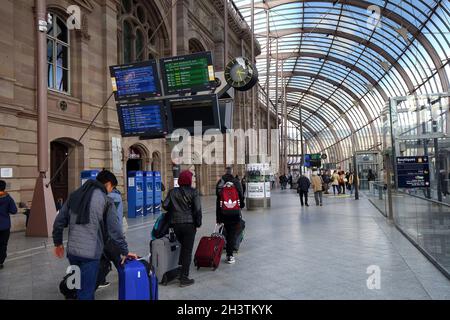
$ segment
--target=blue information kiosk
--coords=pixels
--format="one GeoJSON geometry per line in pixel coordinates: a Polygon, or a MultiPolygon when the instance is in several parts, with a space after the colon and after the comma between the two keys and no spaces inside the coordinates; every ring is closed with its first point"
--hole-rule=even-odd
{"type": "Polygon", "coordinates": [[[85,182],[89,180],[95,180],[97,176],[100,171],[98,170],[84,170],[86,171],[82,171],[80,176],[81,178],[81,185],[84,185],[85,182]]]}
{"type": "Polygon", "coordinates": [[[128,174],[128,217],[133,218],[144,215],[144,179],[142,171],[129,171],[128,174]]]}
{"type": "Polygon", "coordinates": [[[153,214],[154,199],[154,190],[153,192],[154,186],[154,176],[152,171],[145,171],[144,174],[144,215],[146,216],[152,214],[153,214]]]}
{"type": "Polygon", "coordinates": [[[161,213],[162,192],[161,189],[161,173],[156,171],[154,173],[153,171],[154,186],[153,191],[154,189],[154,194],[153,198],[154,202],[153,210],[153,214],[157,214],[161,213]]]}

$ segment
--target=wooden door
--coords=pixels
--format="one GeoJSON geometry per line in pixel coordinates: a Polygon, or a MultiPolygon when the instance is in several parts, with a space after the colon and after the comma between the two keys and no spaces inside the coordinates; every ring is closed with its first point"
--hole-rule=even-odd
{"type": "MultiPolygon", "coordinates": [[[[55,205],[58,201],[58,199],[62,199],[64,203],[68,197],[68,161],[66,161],[52,183],[52,189],[54,197],[55,205]]],[[[54,177],[56,172],[61,165],[64,161],[69,151],[67,146],[61,143],[57,142],[51,142],[51,177],[54,177]]]]}

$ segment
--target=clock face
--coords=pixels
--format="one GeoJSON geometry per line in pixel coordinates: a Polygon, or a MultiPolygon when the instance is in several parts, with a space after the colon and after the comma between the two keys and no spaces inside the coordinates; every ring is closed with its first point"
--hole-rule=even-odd
{"type": "Polygon", "coordinates": [[[225,71],[225,78],[228,84],[238,90],[243,91],[247,90],[254,86],[258,80],[257,75],[257,71],[253,64],[252,65],[248,59],[241,57],[239,57],[234,59],[226,66],[225,71]]]}

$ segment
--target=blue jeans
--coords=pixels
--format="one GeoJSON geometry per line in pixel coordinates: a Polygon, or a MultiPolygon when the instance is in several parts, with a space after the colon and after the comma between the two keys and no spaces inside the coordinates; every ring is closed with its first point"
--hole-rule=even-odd
{"type": "Polygon", "coordinates": [[[100,260],[89,259],[68,255],[68,259],[71,265],[75,265],[79,267],[81,272],[81,289],[77,290],[77,294],[78,300],[95,300],[95,292],[100,260]]]}

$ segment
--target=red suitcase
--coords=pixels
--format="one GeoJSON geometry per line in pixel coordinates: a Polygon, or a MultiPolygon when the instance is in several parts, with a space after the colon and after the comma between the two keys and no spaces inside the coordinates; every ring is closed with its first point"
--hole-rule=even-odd
{"type": "Polygon", "coordinates": [[[216,233],[217,225],[216,226],[214,232],[210,237],[202,237],[199,244],[195,254],[194,261],[195,266],[199,269],[201,267],[208,267],[213,268],[213,271],[217,269],[220,263],[223,249],[225,245],[225,238],[222,233],[223,229],[223,226],[220,227],[218,233],[216,233]]]}

